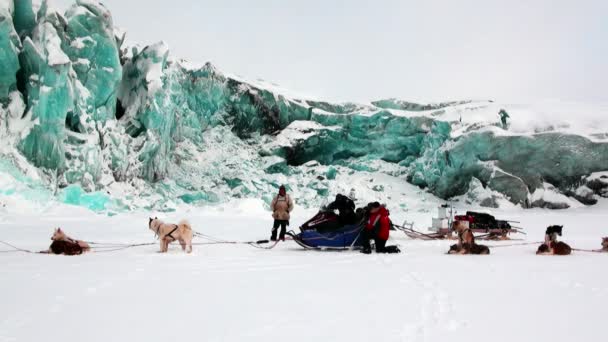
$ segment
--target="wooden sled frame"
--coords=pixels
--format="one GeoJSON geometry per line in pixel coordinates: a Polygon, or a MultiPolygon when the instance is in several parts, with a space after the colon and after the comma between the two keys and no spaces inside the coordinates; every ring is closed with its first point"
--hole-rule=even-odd
{"type": "MultiPolygon", "coordinates": [[[[427,240],[457,239],[456,238],[454,230],[450,229],[441,229],[437,232],[424,233],[414,229],[414,222],[403,221],[405,222],[401,225],[393,225],[395,229],[403,232],[407,236],[412,239],[427,240]]],[[[470,229],[475,234],[482,234],[474,236],[478,239],[487,240],[514,240],[508,237],[511,233],[517,233],[526,234],[519,228],[515,228],[507,229],[497,228],[495,229],[470,229]]]]}

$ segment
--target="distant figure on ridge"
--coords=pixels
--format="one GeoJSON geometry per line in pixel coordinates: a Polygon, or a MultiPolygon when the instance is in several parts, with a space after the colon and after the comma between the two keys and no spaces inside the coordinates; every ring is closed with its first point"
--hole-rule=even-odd
{"type": "Polygon", "coordinates": [[[501,109],[498,114],[499,114],[501,121],[503,129],[507,129],[508,127],[508,118],[510,118],[509,114],[503,109],[501,109]]]}
{"type": "Polygon", "coordinates": [[[276,242],[277,238],[277,231],[280,225],[281,229],[279,236],[280,240],[284,241],[286,232],[286,228],[289,224],[290,217],[290,213],[293,209],[293,202],[290,196],[286,192],[285,186],[281,185],[279,189],[279,193],[275,196],[271,203],[271,208],[273,212],[272,217],[274,218],[274,222],[271,235],[271,240],[276,242]]]}

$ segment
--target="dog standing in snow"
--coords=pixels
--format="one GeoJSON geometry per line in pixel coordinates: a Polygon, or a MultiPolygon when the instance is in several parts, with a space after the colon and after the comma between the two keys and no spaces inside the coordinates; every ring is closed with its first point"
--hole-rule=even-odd
{"type": "Polygon", "coordinates": [[[76,240],[69,237],[61,228],[57,228],[54,232],[51,238],[53,242],[46,253],[52,254],[75,255],[79,255],[85,252],[89,252],[91,248],[87,242],[80,240],[76,240]]]}
{"type": "Polygon", "coordinates": [[[567,244],[563,242],[557,240],[557,237],[562,235],[562,230],[563,226],[554,225],[547,227],[545,235],[545,242],[538,247],[536,254],[539,255],[570,255],[572,251],[571,247],[567,244]]]}
{"type": "Polygon", "coordinates": [[[160,243],[160,252],[163,253],[167,252],[169,243],[176,241],[179,241],[182,249],[188,253],[192,253],[192,246],[193,232],[191,226],[187,221],[183,220],[176,224],[169,224],[163,222],[157,218],[149,218],[149,229],[153,231],[158,236],[160,243]]]}

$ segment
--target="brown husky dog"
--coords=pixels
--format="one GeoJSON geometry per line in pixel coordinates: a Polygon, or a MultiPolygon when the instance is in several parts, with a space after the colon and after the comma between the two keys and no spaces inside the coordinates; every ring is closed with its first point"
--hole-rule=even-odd
{"type": "Polygon", "coordinates": [[[49,253],[58,254],[73,255],[77,255],[81,254],[85,252],[89,252],[91,248],[87,242],[70,238],[61,228],[57,228],[51,238],[53,241],[48,251],[49,253]]]}
{"type": "Polygon", "coordinates": [[[601,252],[608,252],[608,237],[603,237],[602,240],[602,244],[601,242],[602,247],[601,252]]]}
{"type": "Polygon", "coordinates": [[[539,255],[570,255],[572,251],[571,247],[567,244],[563,242],[557,240],[557,235],[561,236],[563,226],[554,225],[547,228],[545,236],[545,242],[538,247],[536,254],[539,255]]]}
{"type": "Polygon", "coordinates": [[[191,226],[187,221],[183,220],[177,224],[168,224],[163,222],[157,218],[149,218],[149,229],[153,231],[158,236],[160,243],[160,252],[163,253],[167,252],[169,243],[178,240],[183,250],[188,253],[192,253],[192,242],[193,234],[191,226]]]}
{"type": "Polygon", "coordinates": [[[487,246],[483,245],[476,244],[473,233],[469,228],[468,222],[462,221],[457,221],[453,223],[454,230],[458,233],[458,237],[459,241],[458,244],[452,245],[449,250],[447,254],[481,254],[485,255],[490,254],[490,250],[487,246]]]}

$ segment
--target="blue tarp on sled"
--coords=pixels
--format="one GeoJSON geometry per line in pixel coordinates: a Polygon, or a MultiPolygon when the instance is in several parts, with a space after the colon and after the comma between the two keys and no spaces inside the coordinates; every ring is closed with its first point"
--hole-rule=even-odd
{"type": "Polygon", "coordinates": [[[329,232],[320,232],[316,230],[305,230],[294,236],[294,239],[297,243],[306,248],[325,249],[340,249],[357,248],[361,247],[361,232],[363,228],[361,224],[355,224],[353,225],[347,225],[329,232]]]}

